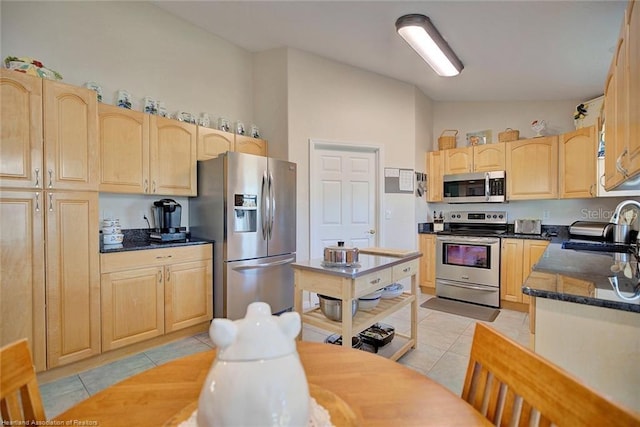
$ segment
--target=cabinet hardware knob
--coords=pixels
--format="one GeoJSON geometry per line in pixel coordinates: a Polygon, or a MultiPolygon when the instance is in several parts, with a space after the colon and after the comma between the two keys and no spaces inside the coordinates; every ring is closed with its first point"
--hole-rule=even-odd
{"type": "Polygon", "coordinates": [[[35,187],[39,187],[40,183],[39,185],[39,168],[36,168],[35,171],[35,178],[36,182],[35,183],[35,187]]]}
{"type": "Polygon", "coordinates": [[[410,271],[411,269],[411,267],[407,267],[403,269],[404,274],[405,273],[410,271]]]}
{"type": "Polygon", "coordinates": [[[144,192],[147,193],[148,191],[148,181],[146,178],[144,181],[144,192]]]}
{"type": "Polygon", "coordinates": [[[381,280],[382,279],[378,278],[369,282],[371,283],[369,284],[376,284],[380,282],[381,280]]]}
{"type": "Polygon", "coordinates": [[[53,170],[51,169],[48,170],[49,178],[49,183],[48,187],[51,188],[52,188],[53,184],[52,185],[52,180],[53,170]]]}
{"type": "Polygon", "coordinates": [[[155,195],[156,191],[156,182],[154,179],[152,182],[152,191],[155,195]]]}
{"type": "Polygon", "coordinates": [[[53,197],[53,193],[49,193],[49,211],[52,212],[53,212],[53,203],[52,201],[53,197]]]}
{"type": "Polygon", "coordinates": [[[39,193],[36,193],[35,196],[35,210],[36,212],[40,212],[39,199],[39,193]]]}

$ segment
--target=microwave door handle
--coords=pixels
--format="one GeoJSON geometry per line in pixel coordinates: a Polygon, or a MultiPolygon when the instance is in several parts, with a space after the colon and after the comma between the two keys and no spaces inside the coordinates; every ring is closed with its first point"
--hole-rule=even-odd
{"type": "Polygon", "coordinates": [[[485,199],[487,202],[489,201],[491,196],[490,191],[490,175],[487,171],[485,174],[485,199]]]}

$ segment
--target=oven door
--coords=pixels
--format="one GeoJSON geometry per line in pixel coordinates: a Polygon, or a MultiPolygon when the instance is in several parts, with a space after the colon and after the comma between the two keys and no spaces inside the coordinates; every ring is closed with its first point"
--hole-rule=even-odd
{"type": "Polygon", "coordinates": [[[436,296],[446,298],[472,303],[484,305],[499,308],[500,304],[500,291],[499,287],[465,283],[441,279],[436,279],[436,296]]]}
{"type": "Polygon", "coordinates": [[[436,251],[436,278],[464,283],[499,287],[500,239],[492,237],[452,236],[438,236],[436,251]]]}

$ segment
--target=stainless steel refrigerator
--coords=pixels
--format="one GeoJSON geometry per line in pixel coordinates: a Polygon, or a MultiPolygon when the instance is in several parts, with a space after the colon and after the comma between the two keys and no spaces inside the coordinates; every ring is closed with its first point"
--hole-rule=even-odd
{"type": "Polygon", "coordinates": [[[261,301],[269,303],[274,314],[293,308],[294,295],[293,272],[291,265],[296,258],[296,164],[281,160],[234,152],[227,152],[214,159],[198,162],[198,196],[189,200],[189,228],[192,236],[214,240],[214,316],[234,319],[243,318],[250,302],[261,301]]]}

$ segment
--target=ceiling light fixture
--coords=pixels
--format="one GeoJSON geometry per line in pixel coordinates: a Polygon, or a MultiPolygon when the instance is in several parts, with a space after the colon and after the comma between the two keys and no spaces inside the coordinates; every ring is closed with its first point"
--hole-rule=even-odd
{"type": "Polygon", "coordinates": [[[397,19],[396,24],[397,32],[434,70],[439,76],[455,76],[459,74],[464,67],[460,60],[427,16],[419,14],[408,14],[397,19]]]}

